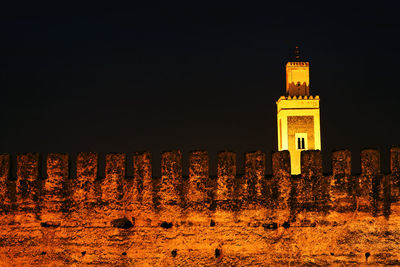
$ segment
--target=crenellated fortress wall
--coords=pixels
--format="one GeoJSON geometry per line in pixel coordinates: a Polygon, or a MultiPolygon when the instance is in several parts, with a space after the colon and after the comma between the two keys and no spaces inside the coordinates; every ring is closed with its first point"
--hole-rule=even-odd
{"type": "Polygon", "coordinates": [[[99,174],[98,154],[91,152],[78,153],[76,161],[76,177],[70,177],[70,158],[68,154],[49,153],[45,160],[45,175],[40,175],[40,155],[36,153],[17,154],[16,159],[16,178],[10,175],[11,155],[0,154],[0,261],[7,264],[30,265],[70,264],[85,265],[195,265],[336,264],[400,264],[400,248],[396,240],[400,238],[399,193],[400,169],[400,147],[392,147],[390,151],[390,173],[381,173],[379,150],[365,149],[361,151],[361,174],[351,174],[351,153],[348,149],[332,152],[332,173],[323,174],[321,151],[302,151],[301,156],[301,175],[291,176],[290,171],[290,156],[288,151],[272,152],[272,175],[266,175],[266,154],[260,151],[246,153],[244,160],[244,175],[237,175],[236,153],[226,151],[218,153],[217,176],[210,176],[208,151],[196,151],[189,153],[189,177],[182,176],[182,153],[178,151],[163,152],[161,156],[161,177],[152,177],[152,155],[148,152],[133,154],[133,177],[126,177],[126,153],[106,154],[104,176],[99,174]]]}

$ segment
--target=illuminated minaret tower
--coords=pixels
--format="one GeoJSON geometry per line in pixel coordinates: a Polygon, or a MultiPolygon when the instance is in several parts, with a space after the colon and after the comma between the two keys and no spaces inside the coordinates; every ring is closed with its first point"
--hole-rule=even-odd
{"type": "Polygon", "coordinates": [[[301,170],[300,161],[300,154],[302,150],[321,150],[320,123],[319,96],[310,96],[309,89],[310,85],[309,78],[309,62],[300,61],[299,49],[296,45],[295,60],[286,64],[286,96],[281,96],[277,102],[278,144],[278,151],[289,150],[291,161],[291,170],[292,174],[300,174],[301,170]]]}

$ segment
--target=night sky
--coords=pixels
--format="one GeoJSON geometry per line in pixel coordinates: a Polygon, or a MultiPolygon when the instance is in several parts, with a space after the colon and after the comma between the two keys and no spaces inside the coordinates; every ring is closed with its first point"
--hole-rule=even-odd
{"type": "Polygon", "coordinates": [[[19,4],[1,8],[1,92],[0,103],[1,113],[0,152],[16,153],[25,152],[66,152],[74,155],[79,151],[124,152],[131,156],[133,152],[147,150],[153,153],[154,173],[159,174],[160,151],[182,149],[185,161],[190,150],[205,149],[210,153],[211,173],[215,173],[216,152],[229,149],[238,153],[239,172],[243,166],[243,152],[261,149],[266,152],[269,160],[270,152],[277,149],[276,100],[285,93],[285,66],[296,44],[301,47],[302,59],[310,61],[310,94],[321,96],[321,135],[324,158],[328,163],[331,150],[346,148],[352,149],[354,164],[358,165],[360,149],[366,147],[381,148],[384,170],[388,169],[388,150],[391,145],[400,144],[399,36],[398,7],[377,2],[373,5],[363,4],[336,6],[331,2],[320,1],[323,5],[307,5],[302,1],[272,5],[266,1],[219,2],[188,1],[184,4],[165,1],[161,3],[133,4],[129,6],[104,5],[89,6],[44,6],[19,4]]]}

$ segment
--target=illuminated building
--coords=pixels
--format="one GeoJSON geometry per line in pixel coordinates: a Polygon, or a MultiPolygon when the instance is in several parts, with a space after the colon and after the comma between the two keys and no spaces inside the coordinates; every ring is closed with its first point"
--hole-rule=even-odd
{"type": "Polygon", "coordinates": [[[309,90],[310,86],[309,77],[309,62],[302,62],[298,60],[300,56],[296,55],[296,61],[286,63],[286,96],[281,96],[276,103],[277,105],[278,151],[289,150],[291,162],[291,174],[300,174],[301,170],[300,154],[302,150],[321,150],[320,123],[319,96],[311,96],[309,90]]]}

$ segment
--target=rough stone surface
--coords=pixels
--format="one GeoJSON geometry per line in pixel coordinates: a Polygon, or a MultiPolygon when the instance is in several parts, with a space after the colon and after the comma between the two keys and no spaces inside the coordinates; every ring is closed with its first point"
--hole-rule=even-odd
{"type": "Polygon", "coordinates": [[[230,152],[218,152],[217,178],[218,184],[217,182],[216,200],[225,203],[230,203],[226,201],[232,200],[234,196],[235,191],[236,179],[236,153],[230,152]]]}
{"type": "Polygon", "coordinates": [[[10,155],[8,154],[0,154],[0,201],[5,204],[8,202],[7,195],[8,192],[7,185],[9,179],[10,171],[10,155]]]}
{"type": "Polygon", "coordinates": [[[343,187],[343,185],[349,182],[349,179],[351,175],[351,152],[348,150],[340,150],[338,151],[334,151],[332,154],[332,168],[333,182],[336,187],[343,187]]]}
{"type": "Polygon", "coordinates": [[[380,207],[379,206],[379,195],[381,191],[381,183],[382,177],[380,174],[380,154],[378,150],[374,149],[363,149],[361,152],[361,174],[359,178],[357,197],[357,209],[363,209],[371,211],[375,214],[379,211],[380,207]]]}
{"type": "Polygon", "coordinates": [[[322,158],[321,151],[317,150],[310,150],[306,151],[301,151],[301,173],[300,177],[297,177],[296,189],[297,193],[297,197],[294,203],[299,212],[303,210],[316,211],[320,211],[324,210],[328,200],[329,185],[323,175],[322,166],[322,158]]]}
{"type": "Polygon", "coordinates": [[[5,182],[9,177],[10,173],[10,155],[8,154],[0,154],[0,178],[1,182],[5,182]]]}
{"type": "Polygon", "coordinates": [[[69,178],[69,156],[66,154],[51,153],[47,155],[47,169],[47,177],[44,182],[44,195],[43,193],[44,206],[48,211],[53,210],[62,209],[62,206],[59,205],[64,201],[66,196],[69,192],[68,183],[67,179],[69,178]]]}
{"type": "Polygon", "coordinates": [[[162,152],[161,174],[160,189],[160,201],[161,205],[165,206],[170,205],[182,205],[182,195],[183,191],[182,184],[182,154],[180,150],[176,151],[162,152]]]}
{"type": "MultiPolygon", "coordinates": [[[[334,152],[332,175],[323,175],[322,170],[322,159],[319,151],[307,151],[302,153],[302,175],[290,177],[290,161],[287,152],[277,152],[272,155],[273,177],[263,177],[264,156],[262,152],[248,153],[245,159],[245,173],[243,177],[236,174],[236,155],[231,152],[219,153],[218,179],[225,183],[222,192],[228,192],[222,201],[215,201],[219,183],[214,183],[214,178],[208,176],[208,156],[204,151],[191,153],[189,181],[182,179],[182,157],[179,151],[167,152],[162,157],[164,182],[168,182],[167,190],[161,190],[161,179],[151,178],[151,155],[147,152],[134,154],[134,178],[125,177],[125,158],[123,154],[110,154],[106,158],[107,166],[103,181],[97,181],[97,154],[87,153],[78,157],[77,172],[78,176],[64,187],[58,182],[68,177],[68,157],[64,154],[52,154],[47,157],[47,177],[35,187],[37,194],[26,194],[33,206],[16,205],[15,199],[26,193],[25,188],[15,189],[22,186],[23,181],[39,181],[39,155],[30,153],[17,156],[17,183],[12,183],[13,177],[4,176],[1,181],[6,181],[10,204],[7,209],[0,209],[0,263],[5,266],[167,266],[249,266],[304,265],[309,266],[346,265],[400,265],[400,206],[391,189],[391,178],[397,169],[393,167],[390,175],[382,175],[378,164],[379,154],[374,150],[362,152],[363,174],[351,175],[352,179],[341,179],[344,188],[334,188],[340,174],[349,175],[350,157],[347,151],[334,152]],[[96,186],[101,184],[99,197],[88,199],[90,206],[73,201],[68,209],[47,209],[46,195],[53,189],[58,190],[68,188],[62,198],[51,200],[60,207],[74,198],[78,184],[72,181],[89,180],[96,186]],[[362,175],[371,175],[369,188],[380,188],[376,195],[362,199],[371,207],[378,202],[378,209],[362,209],[360,203],[360,187],[348,192],[351,181],[361,181],[362,175]],[[208,193],[199,195],[213,204],[193,207],[200,199],[191,196],[193,190],[185,190],[183,185],[195,182],[203,181],[212,186],[202,188],[208,193]],[[265,197],[264,205],[248,205],[249,199],[257,199],[258,190],[249,190],[248,179],[253,181],[266,180],[260,191],[265,197]],[[353,209],[343,209],[342,201],[347,202],[346,197],[356,197],[358,205],[353,209]],[[178,202],[162,202],[167,199],[163,194],[172,194],[169,190],[174,191],[178,202]],[[121,183],[123,199],[118,200],[114,194],[121,183]],[[143,180],[140,187],[134,180],[143,180]],[[134,184],[135,194],[129,193],[134,184]],[[332,205],[334,199],[339,205],[332,205]]],[[[12,160],[0,157],[0,175],[4,164],[1,160],[12,160]]],[[[396,158],[392,149],[391,159],[394,166],[396,158]]]]}
{"type": "MultiPolygon", "coordinates": [[[[276,188],[277,192],[277,204],[280,209],[285,210],[289,210],[289,206],[292,189],[291,176],[291,170],[290,155],[289,151],[281,151],[277,152],[272,152],[272,171],[273,175],[272,184],[273,188],[276,188]]],[[[264,203],[269,207],[269,202],[264,203]]]]}
{"type": "Polygon", "coordinates": [[[74,187],[74,201],[77,203],[86,203],[95,202],[98,197],[96,193],[96,187],[95,183],[97,178],[98,170],[98,153],[92,152],[81,152],[77,154],[76,173],[76,184],[74,187]]]}
{"type": "Polygon", "coordinates": [[[211,197],[209,192],[211,187],[209,180],[209,171],[208,152],[204,151],[195,151],[190,153],[189,160],[189,177],[188,194],[187,198],[188,202],[195,206],[203,207],[206,202],[210,202],[211,197]]]}
{"type": "Polygon", "coordinates": [[[375,175],[380,173],[380,153],[378,150],[374,149],[363,149],[361,152],[361,171],[363,175],[375,175]]]}
{"type": "Polygon", "coordinates": [[[280,151],[272,153],[272,166],[273,176],[291,176],[291,175],[290,154],[288,150],[284,150],[286,151],[280,151]]]}
{"type": "Polygon", "coordinates": [[[102,185],[102,201],[105,202],[109,201],[114,202],[121,200],[123,195],[122,189],[123,185],[123,179],[125,178],[126,164],[126,154],[120,153],[118,154],[107,154],[106,157],[105,178],[102,185]]]}
{"type": "Polygon", "coordinates": [[[151,152],[143,152],[141,153],[136,153],[133,157],[133,174],[134,182],[133,191],[134,193],[131,200],[136,200],[137,206],[147,206],[145,207],[153,206],[153,188],[152,169],[151,152]]]}
{"type": "Polygon", "coordinates": [[[392,147],[390,150],[390,160],[391,180],[391,187],[393,199],[395,201],[399,200],[400,196],[400,147],[392,147]]]}
{"type": "Polygon", "coordinates": [[[400,147],[392,147],[390,150],[390,169],[392,173],[400,173],[400,147]]]}
{"type": "Polygon", "coordinates": [[[47,155],[47,178],[45,182],[45,186],[46,194],[58,195],[62,194],[65,189],[65,183],[69,176],[69,156],[66,154],[60,154],[52,153],[47,155]]]}
{"type": "Polygon", "coordinates": [[[39,155],[38,153],[26,153],[22,154],[17,154],[17,183],[16,190],[18,194],[18,201],[23,207],[26,204],[32,208],[32,201],[36,201],[39,197],[40,192],[39,191],[39,155]]]}
{"type": "Polygon", "coordinates": [[[349,211],[356,209],[356,196],[354,192],[356,185],[355,181],[354,176],[351,175],[351,152],[348,150],[340,150],[332,152],[332,169],[331,192],[331,198],[332,209],[340,211],[348,210],[349,211]]]}
{"type": "Polygon", "coordinates": [[[245,153],[245,172],[242,195],[248,202],[259,202],[262,198],[262,188],[265,183],[264,178],[265,180],[266,164],[265,153],[259,151],[254,152],[245,153]]]}

